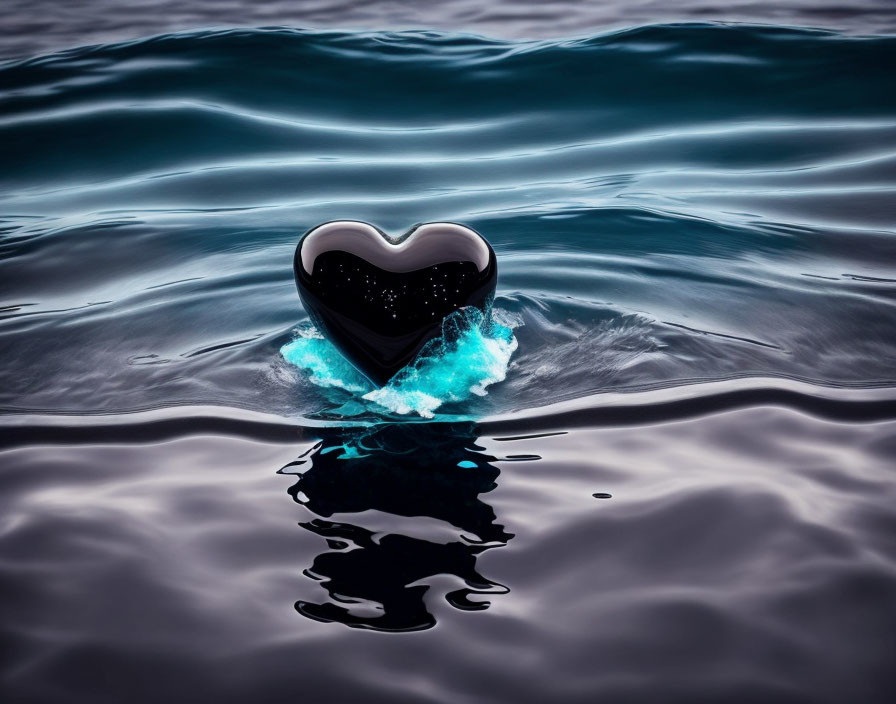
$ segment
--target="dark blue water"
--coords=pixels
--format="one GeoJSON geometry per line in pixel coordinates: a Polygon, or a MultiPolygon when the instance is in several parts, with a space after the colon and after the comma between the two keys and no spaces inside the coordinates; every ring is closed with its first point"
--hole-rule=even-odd
{"type": "Polygon", "coordinates": [[[567,39],[509,41],[448,32],[352,32],[277,28],[186,32],[8,60],[0,67],[0,675],[6,701],[508,701],[891,701],[896,693],[896,95],[896,37],[771,26],[686,23],[637,27],[567,39]],[[367,220],[397,235],[418,221],[459,220],[481,231],[498,253],[497,336],[469,334],[458,348],[440,350],[413,384],[378,390],[364,386],[310,328],[292,280],[292,251],[304,230],[334,218],[367,220]]]}

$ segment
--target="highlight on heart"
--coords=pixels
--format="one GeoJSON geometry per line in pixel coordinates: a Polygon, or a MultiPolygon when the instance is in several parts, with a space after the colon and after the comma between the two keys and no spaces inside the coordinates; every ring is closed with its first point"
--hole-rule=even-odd
{"type": "Polygon", "coordinates": [[[420,224],[395,239],[369,223],[343,220],[324,223],[308,231],[298,243],[293,263],[297,290],[311,323],[299,329],[299,336],[280,350],[284,358],[307,375],[308,380],[319,386],[341,389],[392,413],[430,417],[443,404],[486,393],[486,386],[504,380],[511,356],[517,347],[512,317],[493,308],[498,269],[495,252],[482,235],[466,225],[445,222],[420,224]]]}

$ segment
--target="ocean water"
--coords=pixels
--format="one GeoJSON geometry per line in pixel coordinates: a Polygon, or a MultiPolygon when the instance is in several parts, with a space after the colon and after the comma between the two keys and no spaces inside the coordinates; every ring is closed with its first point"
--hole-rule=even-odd
{"type": "MultiPolygon", "coordinates": [[[[825,16],[831,28],[690,22],[580,32],[546,19],[541,39],[454,30],[380,31],[285,27],[187,30],[141,38],[138,20],[111,43],[87,46],[32,29],[8,40],[0,80],[0,694],[14,702],[596,702],[891,702],[896,690],[896,37],[867,19],[890,10],[872,2],[874,12],[825,16]],[[294,289],[291,257],[302,232],[328,219],[365,219],[396,235],[418,222],[452,220],[475,226],[497,251],[500,281],[489,317],[451,321],[458,328],[384,389],[371,387],[313,330],[294,289]]],[[[532,34],[508,20],[508,34],[532,34]]]]}

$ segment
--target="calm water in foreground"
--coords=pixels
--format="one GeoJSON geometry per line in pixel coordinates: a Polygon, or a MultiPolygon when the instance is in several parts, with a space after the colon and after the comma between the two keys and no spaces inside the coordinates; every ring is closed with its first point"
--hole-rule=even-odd
{"type": "Polygon", "coordinates": [[[896,38],[849,25],[847,32],[750,25],[645,25],[570,39],[487,39],[449,31],[402,33],[288,29],[193,31],[6,60],[0,70],[0,694],[13,702],[484,702],[891,702],[896,693],[896,38]],[[292,283],[291,256],[302,231],[333,217],[364,219],[397,234],[417,222],[447,219],[470,223],[498,252],[500,277],[494,315],[512,334],[500,348],[475,335],[431,363],[464,372],[426,388],[365,388],[310,329],[292,283]]]}

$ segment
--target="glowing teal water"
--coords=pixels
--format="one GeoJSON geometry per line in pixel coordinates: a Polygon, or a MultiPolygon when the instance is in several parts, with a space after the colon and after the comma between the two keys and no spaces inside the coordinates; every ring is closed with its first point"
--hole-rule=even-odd
{"type": "Polygon", "coordinates": [[[437,409],[447,403],[462,401],[472,395],[485,395],[487,386],[505,379],[510,359],[517,346],[511,321],[494,312],[484,315],[476,308],[466,308],[454,313],[443,321],[441,336],[427,343],[413,363],[404,368],[383,387],[376,387],[344,358],[335,347],[312,328],[303,328],[296,339],[280,348],[282,356],[305,373],[310,381],[318,386],[342,389],[380,409],[403,415],[410,414],[431,418],[437,409]]]}

